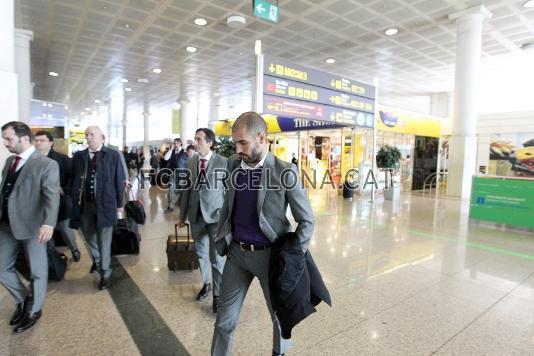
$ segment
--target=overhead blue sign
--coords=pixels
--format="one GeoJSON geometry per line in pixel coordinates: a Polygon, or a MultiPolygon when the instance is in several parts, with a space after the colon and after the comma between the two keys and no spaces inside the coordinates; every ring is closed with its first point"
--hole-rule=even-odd
{"type": "Polygon", "coordinates": [[[343,77],[305,67],[300,65],[294,64],[284,60],[265,56],[264,61],[264,74],[277,77],[301,82],[316,86],[338,91],[371,99],[375,99],[375,87],[367,84],[343,77]]]}
{"type": "Polygon", "coordinates": [[[353,110],[374,113],[374,100],[321,87],[310,85],[300,82],[264,75],[264,94],[279,96],[319,103],[327,105],[335,106],[353,110]]]}

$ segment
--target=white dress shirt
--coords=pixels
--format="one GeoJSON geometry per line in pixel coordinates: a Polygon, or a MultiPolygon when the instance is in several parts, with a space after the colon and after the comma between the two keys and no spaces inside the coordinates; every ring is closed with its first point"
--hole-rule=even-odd
{"type": "Polygon", "coordinates": [[[174,150],[169,150],[166,154],[165,153],[164,160],[168,161],[171,157],[173,152],[174,151],[176,155],[179,154],[182,149],[183,148],[175,148],[174,150]]]}
{"type": "Polygon", "coordinates": [[[266,159],[267,153],[266,153],[260,161],[254,167],[250,167],[244,160],[241,160],[241,169],[247,170],[250,169],[255,169],[263,167],[265,159],[266,159]]]}
{"type": "Polygon", "coordinates": [[[198,169],[200,173],[200,171],[202,162],[201,161],[201,160],[205,160],[205,169],[207,169],[209,161],[211,159],[213,152],[213,151],[210,150],[208,154],[204,157],[202,157],[199,153],[199,158],[198,169]]]}
{"type": "MultiPolygon", "coordinates": [[[[29,158],[34,151],[35,153],[35,147],[32,145],[31,147],[22,153],[18,155],[21,158],[19,162],[16,170],[17,172],[22,168],[29,158]]],[[[12,164],[14,164],[15,160],[14,159],[12,164]]]]}
{"type": "Polygon", "coordinates": [[[93,151],[89,148],[88,147],[89,153],[89,158],[92,159],[96,151],[97,152],[101,151],[101,150],[103,146],[103,144],[95,151],[93,151]]]}

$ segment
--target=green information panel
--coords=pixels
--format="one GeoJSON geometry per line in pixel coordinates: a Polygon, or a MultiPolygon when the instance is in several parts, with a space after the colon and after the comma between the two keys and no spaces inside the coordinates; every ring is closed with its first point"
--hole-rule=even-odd
{"type": "Polygon", "coordinates": [[[525,179],[478,177],[474,177],[472,191],[470,208],[470,218],[489,221],[527,228],[534,228],[534,180],[525,179]]]}
{"type": "Polygon", "coordinates": [[[277,23],[279,22],[279,8],[277,5],[273,4],[266,0],[253,0],[253,16],[272,22],[277,23]]]}

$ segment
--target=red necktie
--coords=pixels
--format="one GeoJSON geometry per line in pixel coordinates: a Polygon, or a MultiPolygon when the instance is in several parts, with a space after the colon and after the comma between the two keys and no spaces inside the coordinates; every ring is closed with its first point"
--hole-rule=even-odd
{"type": "Polygon", "coordinates": [[[200,159],[200,175],[205,175],[206,164],[207,160],[205,159],[200,159]]]}
{"type": "Polygon", "coordinates": [[[13,175],[17,172],[18,165],[21,159],[21,157],[19,156],[15,156],[14,161],[10,169],[10,174],[13,175]]]}

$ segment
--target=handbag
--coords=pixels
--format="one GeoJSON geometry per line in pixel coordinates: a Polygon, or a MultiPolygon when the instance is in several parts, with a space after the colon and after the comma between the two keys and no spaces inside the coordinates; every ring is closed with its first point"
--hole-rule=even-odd
{"type": "Polygon", "coordinates": [[[142,201],[134,199],[132,189],[128,189],[128,201],[125,206],[125,210],[128,217],[134,220],[137,224],[141,224],[141,225],[145,224],[146,220],[146,215],[142,201]]]}

